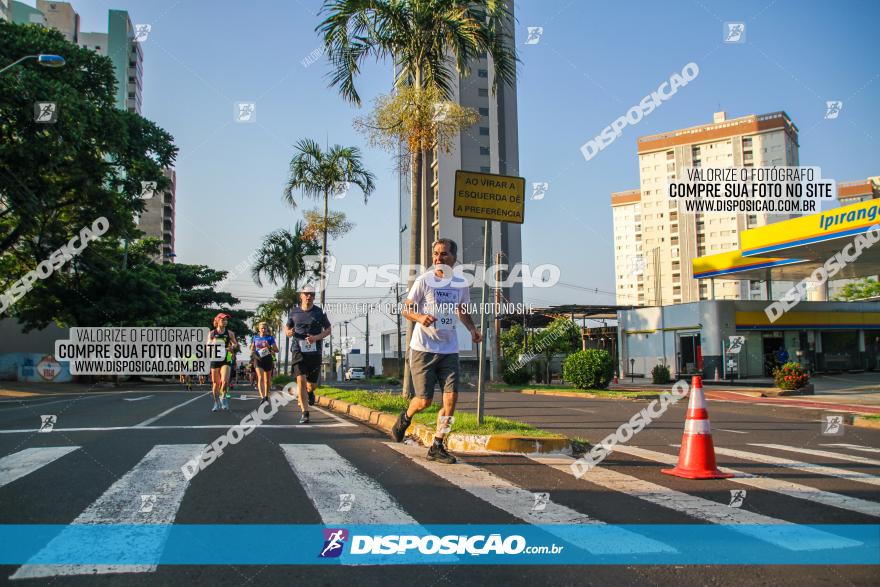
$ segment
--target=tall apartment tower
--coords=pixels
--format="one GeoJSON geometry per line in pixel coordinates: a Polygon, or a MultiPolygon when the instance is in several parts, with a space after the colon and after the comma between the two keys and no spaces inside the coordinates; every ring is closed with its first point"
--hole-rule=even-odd
{"type": "MultiPolygon", "coordinates": [[[[684,167],[730,167],[799,166],[798,130],[785,111],[727,119],[725,112],[717,112],[712,123],[638,138],[640,189],[612,194],[611,201],[614,231],[616,292],[618,304],[661,305],[690,302],[709,298],[708,286],[693,279],[691,260],[696,257],[718,253],[738,248],[738,236],[741,231],[788,218],[784,215],[720,213],[694,214],[682,212],[678,203],[668,199],[666,186],[669,179],[680,178],[684,167]]],[[[763,299],[763,282],[719,280],[715,286],[715,299],[763,299]]]]}
{"type": "MultiPolygon", "coordinates": [[[[479,120],[473,127],[463,130],[454,140],[449,152],[435,150],[429,153],[425,163],[428,174],[427,204],[423,207],[421,241],[424,254],[422,263],[428,267],[431,263],[430,254],[432,242],[441,237],[451,238],[459,245],[458,262],[463,263],[483,263],[483,220],[456,218],[453,214],[455,171],[461,170],[519,176],[516,80],[512,84],[500,85],[493,94],[494,70],[491,56],[485,55],[472,62],[470,76],[453,76],[453,93],[452,100],[479,113],[479,120]]],[[[494,264],[495,254],[501,252],[502,262],[512,266],[522,261],[522,250],[520,224],[496,223],[492,224],[492,242],[490,246],[490,264],[494,264]]],[[[400,220],[402,228],[410,222],[410,186],[408,178],[402,176],[400,182],[401,198],[400,220]]],[[[503,290],[503,297],[512,302],[522,302],[522,286],[518,285],[503,290]]],[[[408,263],[408,243],[412,235],[408,225],[401,236],[403,262],[408,263]]],[[[513,2],[509,2],[509,20],[506,27],[511,44],[515,39],[513,2]]],[[[479,289],[471,289],[472,301],[478,301],[479,289]]]]}

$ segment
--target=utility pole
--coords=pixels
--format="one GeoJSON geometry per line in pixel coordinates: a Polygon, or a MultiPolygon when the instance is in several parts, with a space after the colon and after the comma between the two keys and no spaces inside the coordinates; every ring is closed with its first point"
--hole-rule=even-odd
{"type": "Polygon", "coordinates": [[[370,377],[370,350],[369,327],[369,315],[370,311],[368,306],[365,317],[366,317],[365,342],[365,376],[370,377]]]}
{"type": "Polygon", "coordinates": [[[501,356],[500,335],[500,325],[499,310],[501,302],[501,271],[500,266],[502,253],[498,251],[495,256],[496,273],[495,278],[494,299],[495,307],[493,312],[494,316],[494,343],[492,347],[492,351],[490,379],[496,381],[500,379],[500,360],[501,356]]]}
{"type": "Polygon", "coordinates": [[[399,288],[399,282],[395,284],[396,296],[396,305],[395,309],[396,313],[397,333],[396,345],[397,349],[397,355],[398,375],[402,381],[403,369],[402,342],[401,343],[402,334],[401,302],[399,288]]]}

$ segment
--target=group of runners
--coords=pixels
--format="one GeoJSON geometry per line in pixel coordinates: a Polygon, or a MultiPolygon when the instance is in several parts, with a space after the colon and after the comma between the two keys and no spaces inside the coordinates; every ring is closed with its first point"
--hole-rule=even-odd
{"type": "MultiPolygon", "coordinates": [[[[467,328],[474,343],[482,342],[482,337],[467,312],[470,300],[467,282],[462,278],[444,274],[444,268],[452,268],[457,260],[457,244],[450,239],[442,238],[434,242],[432,248],[433,268],[416,278],[405,301],[402,315],[415,324],[408,351],[411,399],[407,408],[400,413],[391,431],[392,439],[402,442],[415,414],[428,408],[433,402],[436,384],[442,388],[442,405],[438,413],[435,436],[427,455],[427,459],[445,463],[455,463],[457,459],[445,449],[444,441],[451,428],[458,395],[459,375],[458,342],[455,325],[456,318],[467,328]]],[[[294,342],[291,362],[297,385],[297,401],[301,414],[300,425],[310,422],[309,407],[315,403],[315,391],[319,383],[322,358],[322,340],[331,334],[331,323],[323,310],[314,304],[316,290],[308,284],[299,292],[300,304],[293,308],[285,325],[285,333],[294,342]]],[[[218,313],[209,336],[209,342],[223,342],[227,354],[223,360],[211,363],[213,411],[229,410],[228,388],[231,370],[235,367],[235,358],[240,346],[234,333],[227,328],[229,314],[218,313]]],[[[262,403],[268,399],[278,346],[266,323],[260,322],[249,346],[258,390],[262,403]]]]}

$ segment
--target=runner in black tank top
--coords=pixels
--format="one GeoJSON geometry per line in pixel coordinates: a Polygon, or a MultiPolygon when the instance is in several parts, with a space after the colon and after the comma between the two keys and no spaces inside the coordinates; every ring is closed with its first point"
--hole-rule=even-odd
{"type": "Polygon", "coordinates": [[[214,318],[214,328],[209,335],[209,342],[223,341],[227,351],[223,361],[211,361],[212,389],[212,396],[214,400],[212,411],[218,411],[218,409],[229,410],[228,386],[231,367],[234,363],[236,341],[234,333],[226,328],[228,322],[229,314],[221,313],[214,318]]]}

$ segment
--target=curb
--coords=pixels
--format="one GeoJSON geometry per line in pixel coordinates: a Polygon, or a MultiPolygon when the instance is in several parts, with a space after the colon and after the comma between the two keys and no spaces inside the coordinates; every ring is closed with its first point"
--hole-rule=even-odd
{"type": "Polygon", "coordinates": [[[854,415],[852,425],[856,427],[876,429],[880,429],[880,420],[876,419],[867,418],[859,415],[854,415]]]}
{"type": "MultiPolygon", "coordinates": [[[[571,454],[575,451],[571,441],[567,438],[550,438],[507,435],[479,435],[450,433],[447,437],[447,448],[452,451],[463,453],[505,452],[521,454],[526,453],[560,453],[571,454]]],[[[316,404],[341,414],[346,414],[356,419],[374,426],[389,434],[397,419],[395,415],[371,409],[361,405],[317,395],[316,404]]],[[[406,432],[425,446],[429,446],[433,442],[434,430],[422,424],[412,423],[406,432]]]]}

